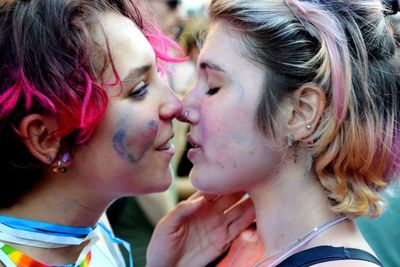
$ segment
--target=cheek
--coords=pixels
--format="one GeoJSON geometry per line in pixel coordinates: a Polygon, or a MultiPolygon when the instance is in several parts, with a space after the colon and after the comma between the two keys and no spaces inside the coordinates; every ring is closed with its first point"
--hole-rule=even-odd
{"type": "Polygon", "coordinates": [[[123,116],[117,124],[118,126],[112,137],[112,142],[114,151],[122,158],[132,163],[138,163],[149,150],[153,147],[157,135],[158,129],[157,121],[153,120],[143,121],[135,120],[134,116],[128,116],[123,116]]]}
{"type": "Polygon", "coordinates": [[[238,127],[233,124],[227,123],[222,125],[220,124],[203,132],[204,141],[204,150],[208,159],[216,164],[221,169],[236,169],[238,165],[243,157],[248,157],[254,147],[251,135],[246,129],[238,127]]]}

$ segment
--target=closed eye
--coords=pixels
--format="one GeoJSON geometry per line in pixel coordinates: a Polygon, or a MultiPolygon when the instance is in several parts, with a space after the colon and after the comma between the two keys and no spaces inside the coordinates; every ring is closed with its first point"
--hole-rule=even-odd
{"type": "Polygon", "coordinates": [[[147,83],[144,83],[143,81],[137,86],[138,88],[134,90],[134,91],[129,94],[129,97],[135,100],[140,100],[144,99],[148,92],[148,86],[151,84],[147,83]]]}
{"type": "Polygon", "coordinates": [[[220,89],[220,87],[214,87],[216,88],[211,88],[207,91],[207,95],[211,95],[209,96],[216,94],[220,89]]]}

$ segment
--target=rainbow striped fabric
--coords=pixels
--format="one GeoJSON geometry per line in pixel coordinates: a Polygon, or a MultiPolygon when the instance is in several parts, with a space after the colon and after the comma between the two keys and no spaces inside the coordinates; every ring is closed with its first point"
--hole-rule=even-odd
{"type": "MultiPolygon", "coordinates": [[[[19,251],[6,244],[0,248],[0,250],[4,252],[17,267],[74,267],[74,264],[65,265],[59,266],[54,266],[43,264],[31,258],[19,251]]],[[[84,260],[79,266],[80,267],[88,267],[91,259],[91,252],[89,251],[84,260]]]]}

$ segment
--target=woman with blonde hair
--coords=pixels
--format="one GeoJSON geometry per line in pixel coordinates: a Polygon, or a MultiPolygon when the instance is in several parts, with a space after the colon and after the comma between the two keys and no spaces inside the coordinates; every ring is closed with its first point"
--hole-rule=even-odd
{"type": "Polygon", "coordinates": [[[379,261],[354,224],[353,219],[362,216],[376,217],[382,213],[382,192],[397,176],[399,153],[399,101],[398,56],[390,25],[391,15],[398,11],[398,1],[365,0],[361,1],[337,0],[333,1],[315,0],[267,0],[255,1],[233,0],[212,0],[209,9],[210,27],[199,57],[197,85],[184,99],[183,120],[192,124],[188,138],[194,148],[189,150],[188,157],[194,164],[190,174],[192,183],[200,190],[216,194],[226,194],[245,191],[253,201],[256,209],[257,227],[247,229],[232,245],[227,255],[217,266],[381,266],[379,261]]]}

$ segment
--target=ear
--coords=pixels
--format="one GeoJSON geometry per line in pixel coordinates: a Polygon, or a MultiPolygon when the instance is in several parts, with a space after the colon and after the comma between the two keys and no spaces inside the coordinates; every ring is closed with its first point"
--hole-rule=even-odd
{"type": "Polygon", "coordinates": [[[27,148],[31,153],[35,157],[42,162],[46,164],[50,164],[53,163],[59,151],[60,145],[60,138],[54,134],[58,127],[56,119],[46,116],[38,114],[31,114],[24,117],[21,122],[19,126],[19,131],[23,138],[23,141],[27,148]]]}
{"type": "Polygon", "coordinates": [[[287,128],[289,132],[293,134],[295,140],[301,140],[306,138],[313,133],[318,124],[320,120],[326,105],[326,98],[325,93],[321,88],[314,84],[307,84],[297,89],[294,93],[294,98],[290,101],[289,108],[289,116],[287,122],[287,128]]]}

